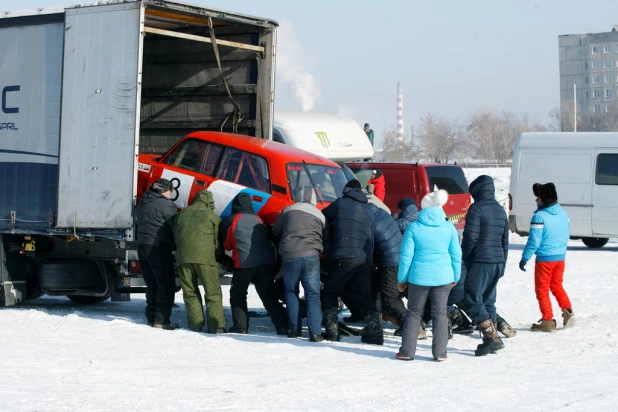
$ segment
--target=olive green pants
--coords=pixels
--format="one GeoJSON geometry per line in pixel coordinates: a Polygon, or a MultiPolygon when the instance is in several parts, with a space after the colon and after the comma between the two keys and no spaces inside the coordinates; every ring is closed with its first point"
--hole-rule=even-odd
{"type": "Polygon", "coordinates": [[[200,291],[198,285],[198,278],[204,287],[204,297],[206,306],[207,318],[206,322],[209,329],[222,328],[226,326],[226,322],[223,310],[222,299],[222,295],[218,271],[216,266],[204,264],[181,264],[178,269],[188,321],[188,325],[191,330],[201,331],[205,324],[204,313],[200,291]]]}

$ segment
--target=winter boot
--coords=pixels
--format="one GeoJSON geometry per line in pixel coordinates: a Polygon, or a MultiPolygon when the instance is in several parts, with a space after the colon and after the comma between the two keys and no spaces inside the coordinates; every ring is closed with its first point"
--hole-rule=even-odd
{"type": "Polygon", "coordinates": [[[214,328],[216,329],[211,328],[207,328],[207,333],[210,334],[223,334],[227,333],[225,329],[226,328],[214,328]]]}
{"type": "Polygon", "coordinates": [[[564,309],[562,313],[563,321],[563,328],[567,328],[571,327],[575,325],[575,316],[573,311],[570,307],[569,309],[564,309]]]}
{"type": "Polygon", "coordinates": [[[504,348],[504,345],[500,338],[496,329],[491,319],[487,319],[478,325],[483,337],[483,343],[477,346],[477,348],[475,352],[475,356],[482,356],[486,355],[490,353],[495,353],[499,350],[504,348]]]}
{"type": "Polygon", "coordinates": [[[325,338],[321,335],[310,334],[310,342],[320,342],[324,341],[325,338]]]}
{"type": "Polygon", "coordinates": [[[509,325],[503,318],[498,315],[497,316],[497,324],[496,326],[498,331],[508,338],[512,338],[516,336],[516,330],[509,325]]]}
{"type": "Polygon", "coordinates": [[[545,332],[550,333],[555,331],[556,329],[556,322],[554,319],[550,320],[545,320],[541,319],[538,323],[531,326],[531,330],[534,332],[545,332]]]}
{"type": "Polygon", "coordinates": [[[325,309],[323,312],[323,317],[324,321],[325,331],[323,335],[326,340],[333,341],[339,341],[338,315],[337,308],[333,308],[329,309],[325,309]]]}
{"type": "Polygon", "coordinates": [[[288,327],[280,327],[276,329],[277,336],[278,335],[288,335],[290,331],[289,331],[288,327]]]}
{"type": "Polygon", "coordinates": [[[371,313],[366,315],[364,319],[366,325],[366,329],[367,333],[361,337],[361,342],[369,344],[383,345],[384,342],[383,329],[379,313],[375,313],[371,313]]]}
{"type": "Polygon", "coordinates": [[[288,338],[298,338],[302,336],[302,333],[298,331],[289,331],[287,335],[288,338]]]}
{"type": "Polygon", "coordinates": [[[229,333],[240,334],[248,334],[247,329],[243,328],[239,326],[232,326],[228,331],[229,333]]]}
{"type": "Polygon", "coordinates": [[[161,329],[166,330],[174,330],[179,328],[179,324],[175,323],[168,323],[164,324],[158,323],[154,323],[152,327],[161,329]]]}
{"type": "Polygon", "coordinates": [[[453,333],[456,334],[469,334],[473,333],[473,329],[472,324],[465,314],[458,308],[457,308],[447,314],[452,323],[453,333]]]}

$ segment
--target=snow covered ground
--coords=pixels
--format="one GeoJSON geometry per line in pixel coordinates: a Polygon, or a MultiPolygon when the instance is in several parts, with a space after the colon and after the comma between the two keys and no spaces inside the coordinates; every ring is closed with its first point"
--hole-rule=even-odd
{"type": "MultiPolygon", "coordinates": [[[[8,411],[259,410],[422,410],[476,411],[480,410],[527,411],[567,410],[572,411],[616,411],[618,372],[618,289],[618,241],[613,240],[600,250],[587,249],[579,240],[570,242],[564,283],[577,317],[577,326],[551,334],[533,334],[527,328],[540,317],[533,286],[533,264],[523,273],[517,267],[526,239],[512,234],[509,262],[498,292],[498,310],[518,331],[516,338],[505,340],[506,348],[498,354],[476,359],[473,351],[480,342],[478,335],[456,336],[448,344],[449,358],[444,364],[431,361],[431,338],[420,342],[415,361],[405,363],[394,358],[401,340],[392,335],[394,328],[387,322],[385,346],[363,345],[358,338],[346,338],[340,343],[310,343],[306,337],[295,340],[277,336],[266,317],[251,318],[250,335],[204,335],[183,330],[171,331],[156,330],[145,325],[143,295],[134,295],[132,302],[78,306],[63,298],[43,297],[19,308],[0,309],[0,411],[8,411]]],[[[499,201],[507,196],[509,169],[467,169],[468,182],[482,173],[495,177],[499,201]]],[[[181,293],[177,293],[173,317],[186,328],[186,316],[181,293]]],[[[264,311],[252,288],[248,305],[255,311],[264,311]]],[[[228,322],[229,318],[229,287],[223,287],[228,322]]],[[[561,326],[558,306],[554,304],[556,318],[561,326]]]]}

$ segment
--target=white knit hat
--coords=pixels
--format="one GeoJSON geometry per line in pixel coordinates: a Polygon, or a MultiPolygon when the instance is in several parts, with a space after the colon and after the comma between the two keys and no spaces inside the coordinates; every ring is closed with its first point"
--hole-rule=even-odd
{"type": "Polygon", "coordinates": [[[448,199],[448,192],[444,190],[440,189],[440,190],[435,191],[425,195],[421,202],[421,208],[424,209],[431,207],[441,207],[447,203],[448,199]]]}

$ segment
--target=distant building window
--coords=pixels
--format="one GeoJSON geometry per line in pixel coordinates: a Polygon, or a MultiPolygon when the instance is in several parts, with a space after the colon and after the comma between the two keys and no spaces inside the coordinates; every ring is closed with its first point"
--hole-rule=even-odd
{"type": "Polygon", "coordinates": [[[593,90],[593,99],[601,98],[600,97],[600,90],[593,90]]]}
{"type": "Polygon", "coordinates": [[[605,83],[611,83],[612,79],[612,76],[610,75],[605,75],[605,83]]]}
{"type": "Polygon", "coordinates": [[[592,70],[593,69],[597,69],[598,67],[598,62],[597,60],[593,60],[591,63],[592,70]]]}
{"type": "Polygon", "coordinates": [[[605,98],[612,98],[613,96],[613,90],[611,89],[605,89],[605,98]]]}
{"type": "Polygon", "coordinates": [[[600,76],[593,76],[592,83],[599,83],[600,81],[600,76]]]}
{"type": "Polygon", "coordinates": [[[605,111],[606,113],[610,113],[612,111],[611,109],[611,105],[606,105],[605,107],[605,111]]]}
{"type": "Polygon", "coordinates": [[[588,61],[584,62],[584,68],[587,69],[588,69],[588,62],[586,62],[588,61]]]}
{"type": "Polygon", "coordinates": [[[592,46],[591,53],[594,54],[598,54],[599,52],[599,47],[597,46],[592,46]]]}
{"type": "Polygon", "coordinates": [[[585,76],[585,82],[586,84],[589,83],[589,80],[588,76],[585,76]]]}
{"type": "Polygon", "coordinates": [[[589,100],[589,91],[587,91],[586,90],[585,95],[586,100],[589,100]]]}
{"type": "Polygon", "coordinates": [[[599,104],[595,104],[593,107],[593,112],[595,113],[599,113],[601,109],[601,105],[599,104]]]}
{"type": "Polygon", "coordinates": [[[610,59],[608,59],[604,61],[604,68],[608,69],[612,68],[612,60],[610,59]]]}
{"type": "Polygon", "coordinates": [[[604,45],[603,53],[610,53],[610,46],[608,45],[604,45]]]}

